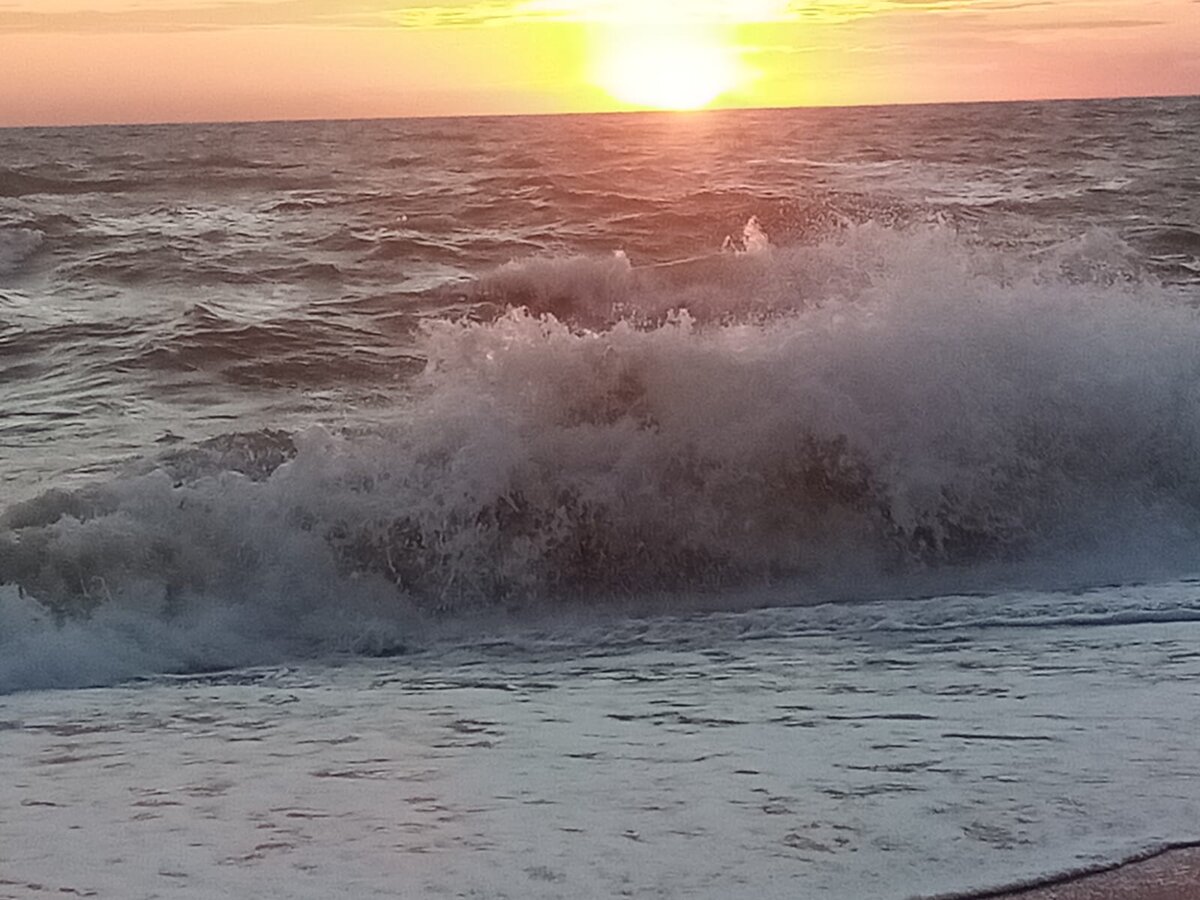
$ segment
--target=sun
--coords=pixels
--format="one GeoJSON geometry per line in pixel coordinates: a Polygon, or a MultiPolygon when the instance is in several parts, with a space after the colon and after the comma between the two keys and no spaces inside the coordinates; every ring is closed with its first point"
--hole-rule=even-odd
{"type": "Polygon", "coordinates": [[[744,77],[735,51],[720,40],[718,35],[694,29],[673,29],[642,26],[637,29],[627,27],[610,29],[598,49],[592,80],[617,100],[628,105],[645,108],[682,110],[701,109],[739,85],[744,77]]]}

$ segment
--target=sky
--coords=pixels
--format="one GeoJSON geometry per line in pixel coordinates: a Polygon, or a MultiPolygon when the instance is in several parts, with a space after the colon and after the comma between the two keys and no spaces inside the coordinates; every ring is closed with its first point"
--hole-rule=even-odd
{"type": "Polygon", "coordinates": [[[640,108],[842,105],[1200,93],[1200,0],[564,0],[0,0],[0,125],[375,117],[599,111],[640,108]]]}

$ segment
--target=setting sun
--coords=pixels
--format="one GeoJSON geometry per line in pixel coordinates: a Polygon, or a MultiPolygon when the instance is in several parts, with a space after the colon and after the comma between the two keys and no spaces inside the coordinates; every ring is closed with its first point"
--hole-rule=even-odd
{"type": "Polygon", "coordinates": [[[688,110],[704,107],[739,84],[744,77],[734,50],[720,41],[717,36],[684,30],[650,29],[613,29],[598,49],[594,75],[595,82],[617,100],[630,105],[662,109],[688,110]]]}

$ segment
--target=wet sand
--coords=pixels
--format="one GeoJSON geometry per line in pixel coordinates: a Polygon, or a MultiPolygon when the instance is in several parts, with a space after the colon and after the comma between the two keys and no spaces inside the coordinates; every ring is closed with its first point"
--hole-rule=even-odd
{"type": "Polygon", "coordinates": [[[1200,847],[1194,846],[1170,850],[1142,860],[1135,861],[1101,872],[1079,876],[1036,887],[984,895],[977,900],[1200,900],[1200,847]]]}

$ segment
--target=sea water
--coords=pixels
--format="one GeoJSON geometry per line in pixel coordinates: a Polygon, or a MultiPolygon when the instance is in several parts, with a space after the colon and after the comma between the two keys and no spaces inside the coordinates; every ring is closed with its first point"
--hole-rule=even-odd
{"type": "Polygon", "coordinates": [[[571,117],[0,130],[0,692],[0,896],[62,891],[105,896],[911,897],[981,889],[1122,858],[1196,834],[1200,570],[1200,101],[1183,99],[571,117]]]}

